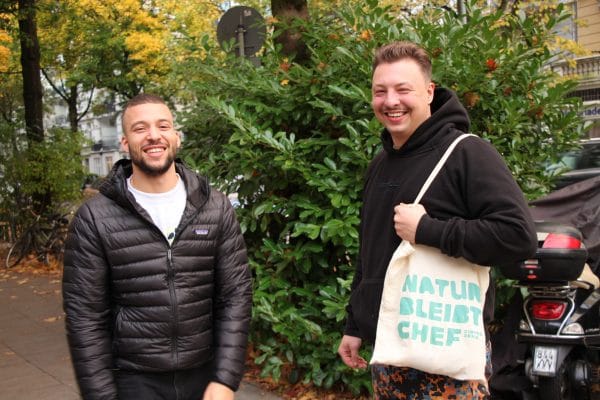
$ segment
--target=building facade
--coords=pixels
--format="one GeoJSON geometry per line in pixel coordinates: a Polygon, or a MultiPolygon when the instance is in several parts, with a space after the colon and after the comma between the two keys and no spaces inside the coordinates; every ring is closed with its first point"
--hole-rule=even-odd
{"type": "Polygon", "coordinates": [[[573,8],[574,18],[572,22],[570,31],[571,39],[575,40],[582,47],[590,52],[589,56],[575,58],[573,62],[563,61],[552,64],[552,69],[565,76],[577,76],[580,80],[578,87],[573,94],[581,98],[584,105],[583,117],[586,124],[590,126],[588,133],[588,138],[600,138],[600,0],[581,0],[583,1],[566,2],[573,8]]]}
{"type": "Polygon", "coordinates": [[[110,171],[114,163],[126,155],[121,151],[120,140],[120,112],[115,106],[114,101],[106,101],[99,108],[101,113],[91,113],[80,121],[80,129],[90,140],[90,144],[82,149],[82,158],[84,165],[89,173],[102,177],[107,175],[110,171]]]}
{"type": "MultiPolygon", "coordinates": [[[[82,150],[82,162],[88,174],[103,177],[107,175],[115,162],[122,158],[127,157],[127,153],[123,152],[120,145],[120,112],[112,96],[95,95],[93,108],[79,121],[79,130],[84,134],[87,141],[82,150]]],[[[51,111],[45,114],[45,126],[57,126],[69,129],[68,112],[67,104],[51,92],[47,90],[47,105],[50,105],[51,111]]],[[[80,103],[79,110],[85,109],[86,105],[80,103]]]]}

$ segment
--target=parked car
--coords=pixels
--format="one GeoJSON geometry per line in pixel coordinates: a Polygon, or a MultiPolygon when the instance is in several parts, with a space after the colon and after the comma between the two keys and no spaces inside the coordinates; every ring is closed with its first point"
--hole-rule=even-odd
{"type": "Polygon", "coordinates": [[[568,185],[600,175],[600,138],[594,138],[585,140],[581,142],[581,148],[569,152],[564,155],[559,163],[552,166],[551,169],[558,172],[558,176],[555,182],[555,189],[559,189],[568,185]]]}

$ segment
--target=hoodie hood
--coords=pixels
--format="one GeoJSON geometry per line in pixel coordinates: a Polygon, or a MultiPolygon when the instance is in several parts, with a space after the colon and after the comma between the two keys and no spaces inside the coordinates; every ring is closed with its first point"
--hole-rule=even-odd
{"type": "Polygon", "coordinates": [[[437,87],[434,92],[434,96],[431,105],[431,116],[419,126],[406,142],[400,149],[394,149],[392,139],[390,134],[385,128],[381,135],[384,150],[389,153],[393,153],[402,154],[411,153],[418,149],[426,149],[433,146],[444,137],[447,132],[452,129],[456,129],[464,132],[468,132],[470,128],[470,121],[466,110],[453,91],[441,87],[437,87]]]}

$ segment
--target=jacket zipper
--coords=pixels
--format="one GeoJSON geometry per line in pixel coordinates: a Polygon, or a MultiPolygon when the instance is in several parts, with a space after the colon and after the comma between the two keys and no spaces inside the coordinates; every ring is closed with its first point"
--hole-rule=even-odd
{"type": "Polygon", "coordinates": [[[178,318],[177,301],[174,282],[174,271],[172,257],[172,251],[170,247],[167,252],[168,262],[168,270],[167,279],[169,287],[170,296],[172,300],[171,303],[172,318],[171,347],[172,356],[175,361],[175,365],[178,366],[177,340],[178,334],[178,318]]]}

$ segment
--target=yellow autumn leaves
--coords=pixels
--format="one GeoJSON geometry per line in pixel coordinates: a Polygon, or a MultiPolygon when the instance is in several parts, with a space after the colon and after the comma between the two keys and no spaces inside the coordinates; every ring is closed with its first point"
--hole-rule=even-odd
{"type": "Polygon", "coordinates": [[[8,71],[8,67],[11,53],[8,44],[12,43],[12,38],[4,31],[0,29],[0,73],[8,71]]]}

